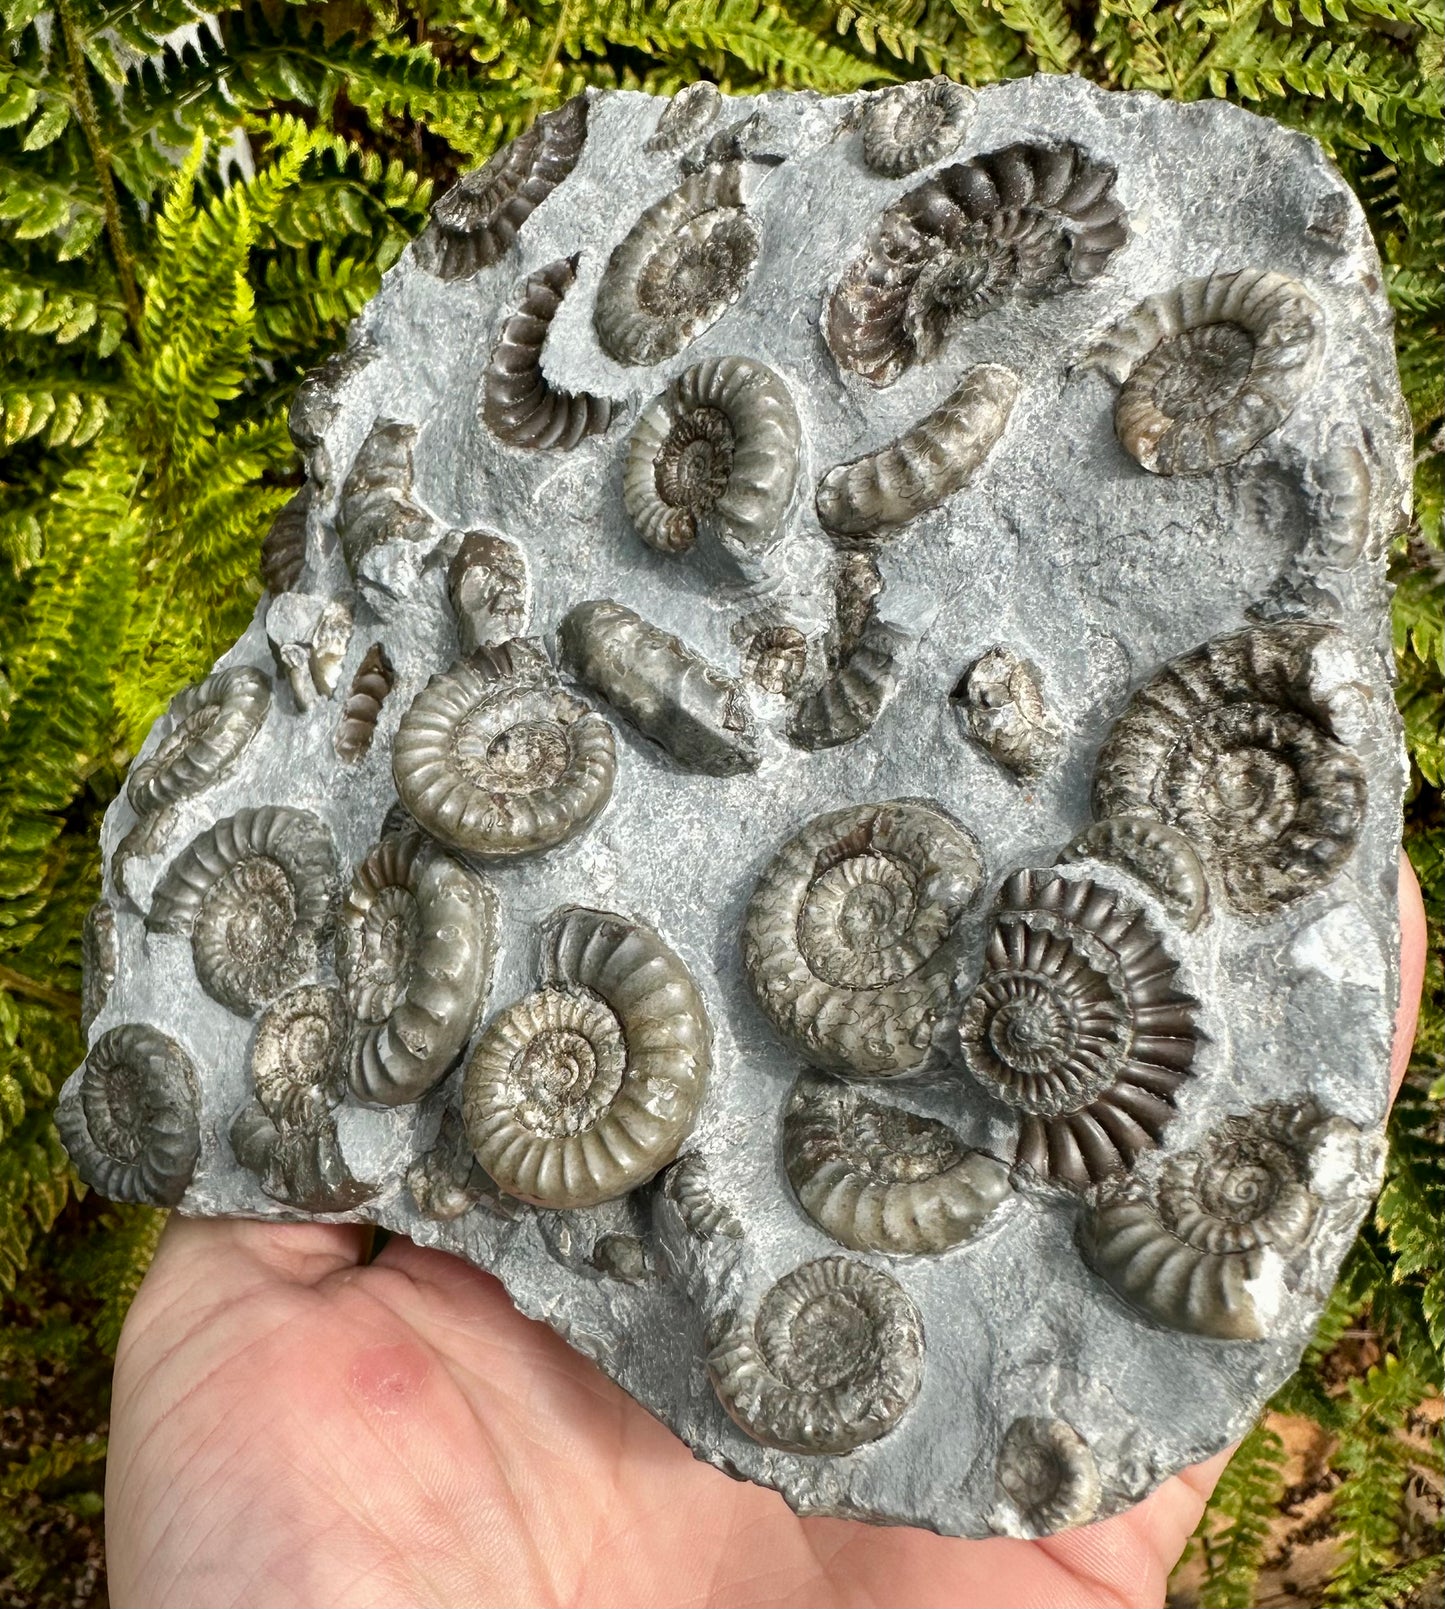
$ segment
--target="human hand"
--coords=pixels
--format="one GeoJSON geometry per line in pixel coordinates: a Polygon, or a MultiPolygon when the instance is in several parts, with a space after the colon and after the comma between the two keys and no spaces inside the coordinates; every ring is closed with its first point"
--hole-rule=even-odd
{"type": "MultiPolygon", "coordinates": [[[[369,1233],[359,1226],[189,1219],[173,1216],[125,1325],[116,1367],[106,1502],[111,1603],[124,1606],[601,1605],[873,1605],[1036,1606],[1163,1605],[1167,1579],[1229,1454],[1182,1472],[1124,1515],[1040,1541],[967,1542],[839,1520],[797,1518],[776,1495],[695,1461],[683,1444],[545,1326],[519,1316],[497,1280],[448,1255],[393,1238],[371,1264],[359,1264],[369,1233]]],[[[1397,1090],[1413,1040],[1426,949],[1420,890],[1406,861],[1401,870],[1402,986],[1392,1067],[1397,1090]]]]}

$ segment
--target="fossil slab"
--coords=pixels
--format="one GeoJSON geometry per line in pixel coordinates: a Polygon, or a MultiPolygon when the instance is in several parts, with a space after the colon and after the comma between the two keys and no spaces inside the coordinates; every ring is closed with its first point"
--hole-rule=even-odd
{"type": "Polygon", "coordinates": [[[1409,447],[1378,264],[1359,207],[1314,144],[1247,113],[1034,78],[978,92],[933,84],[850,97],[603,94],[568,104],[439,201],[434,221],[291,411],[310,478],[266,546],[266,595],[242,640],[157,723],[104,825],[105,897],[86,930],[89,1058],[65,1088],[57,1121],[83,1175],[104,1192],[206,1214],[358,1217],[472,1259],[720,1468],[777,1488],[796,1508],[979,1535],[1043,1533],[1117,1511],[1237,1435],[1294,1366],[1377,1183],[1398,963],[1394,888],[1404,765],[1391,688],[1384,548],[1406,514],[1409,447]]]}

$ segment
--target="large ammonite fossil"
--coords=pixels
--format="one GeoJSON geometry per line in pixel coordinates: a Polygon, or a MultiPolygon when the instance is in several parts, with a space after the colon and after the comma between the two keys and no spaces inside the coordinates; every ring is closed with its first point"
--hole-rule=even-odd
{"type": "Polygon", "coordinates": [[[893,1278],[861,1260],[832,1255],[804,1265],[777,1282],[764,1297],[751,1323],[734,1319],[720,1326],[709,1351],[708,1368],[721,1403],[743,1430],[766,1445],[807,1454],[844,1455],[892,1430],[916,1399],[923,1374],[924,1340],[921,1318],[913,1302],[893,1278]]]}
{"type": "Polygon", "coordinates": [[[627,1194],[675,1158],[693,1126],[711,1066],[711,1032],[705,1007],[686,965],[651,928],[613,913],[574,908],[558,917],[548,943],[545,981],[539,990],[501,1011],[490,1023],[468,1060],[463,1087],[463,1121],[477,1160],[504,1191],[524,1201],[555,1208],[586,1207],[627,1194]]]}
{"type": "Polygon", "coordinates": [[[1362,762],[1336,738],[1332,696],[1348,686],[1349,674],[1340,670],[1349,642],[1331,627],[1290,623],[1252,628],[1210,642],[1170,663],[1137,693],[1100,750],[1095,770],[1094,801],[1096,815],[1153,817],[1184,832],[1218,880],[1230,905],[1246,914],[1264,916],[1331,883],[1351,857],[1365,818],[1366,786],[1362,762]]]}
{"type": "Polygon", "coordinates": [[[878,1077],[912,1071],[931,1061],[939,1018],[950,998],[952,973],[956,965],[955,926],[977,892],[982,873],[981,856],[972,835],[937,807],[909,799],[832,811],[814,820],[785,845],[763,874],[747,908],[742,933],[743,962],[755,996],[774,1026],[814,1064],[839,1072],[878,1077]]]}
{"type": "Polygon", "coordinates": [[[270,677],[252,666],[243,665],[220,671],[175,696],[169,708],[170,730],[159,744],[133,766],[126,781],[126,796],[139,815],[155,812],[204,790],[231,772],[265,720],[271,701],[270,677]]]}
{"type": "Polygon", "coordinates": [[[1016,1160],[1039,1174],[1080,1188],[1128,1167],[1140,1152],[1157,1144],[1164,1127],[1175,1114],[1174,1095],[1189,1075],[1196,1048],[1195,1000],[1176,985],[1177,968],[1140,910],[1101,884],[1022,869],[1004,882],[983,973],[959,1015],[959,1038],[964,1064],[983,1089],[1022,1114],[1016,1160]]]}

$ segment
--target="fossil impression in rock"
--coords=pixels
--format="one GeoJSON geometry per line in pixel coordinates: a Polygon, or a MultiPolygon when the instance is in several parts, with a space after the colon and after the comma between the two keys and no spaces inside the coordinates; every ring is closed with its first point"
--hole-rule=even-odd
{"type": "Polygon", "coordinates": [[[1090,1521],[1096,1515],[1102,1493],[1098,1469],[1091,1450],[1080,1434],[1064,1420],[1027,1415],[1012,1421],[998,1454],[997,1481],[1016,1517],[1015,1525],[1002,1527],[1028,1538],[1041,1537],[1090,1521]]]}
{"type": "Polygon", "coordinates": [[[1024,782],[1040,776],[1052,762],[1061,742],[1060,724],[1046,702],[1037,667],[1007,647],[995,647],[973,663],[953,691],[952,698],[964,713],[969,733],[1006,770],[1024,782]]]}
{"type": "Polygon", "coordinates": [[[951,155],[965,137],[974,116],[975,96],[966,88],[940,76],[925,81],[899,84],[880,93],[869,105],[862,122],[862,157],[869,168],[886,178],[899,178],[951,155]]]}

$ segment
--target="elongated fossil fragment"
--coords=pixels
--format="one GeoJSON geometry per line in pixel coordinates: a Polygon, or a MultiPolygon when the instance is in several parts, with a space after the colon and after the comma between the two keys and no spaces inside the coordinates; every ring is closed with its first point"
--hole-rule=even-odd
{"type": "Polygon", "coordinates": [[[354,763],[364,757],[371,747],[382,707],[394,684],[395,672],[383,644],[377,642],[369,648],[356,672],[335,733],[334,742],[338,755],[345,761],[354,763]]]}
{"type": "Polygon", "coordinates": [[[1208,884],[1204,869],[1191,843],[1182,832],[1152,818],[1139,816],[1110,816],[1088,826],[1059,854],[1057,864],[1066,865],[1093,859],[1120,868],[1147,888],[1187,931],[1197,927],[1208,909],[1208,884]]]}
{"type": "Polygon", "coordinates": [[[520,548],[506,537],[488,530],[473,530],[463,536],[447,570],[447,593],[457,624],[459,649],[465,657],[484,647],[496,646],[525,634],[528,616],[529,592],[526,564],[520,548]]]}
{"type": "Polygon", "coordinates": [[[231,774],[265,722],[271,703],[271,682],[264,672],[246,664],[217,672],[175,696],[168,710],[169,730],[158,745],[134,764],[126,781],[127,798],[139,815],[151,814],[197,794],[231,774]]]}

